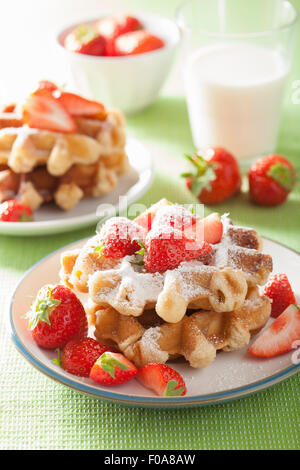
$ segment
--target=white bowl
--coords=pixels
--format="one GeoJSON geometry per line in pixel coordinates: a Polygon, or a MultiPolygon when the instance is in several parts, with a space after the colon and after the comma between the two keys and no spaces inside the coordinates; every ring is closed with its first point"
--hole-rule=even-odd
{"type": "MultiPolygon", "coordinates": [[[[124,57],[102,57],[86,55],[69,51],[63,46],[65,37],[77,25],[71,25],[59,32],[55,39],[60,50],[64,55],[65,62],[69,64],[74,83],[79,92],[86,96],[102,102],[107,106],[119,108],[126,113],[134,113],[143,109],[155,100],[169,72],[176,48],[180,39],[179,29],[175,22],[167,18],[152,14],[142,14],[137,16],[145,28],[165,41],[165,46],[151,52],[124,57]]],[[[96,19],[83,22],[92,24],[96,19]]]]}

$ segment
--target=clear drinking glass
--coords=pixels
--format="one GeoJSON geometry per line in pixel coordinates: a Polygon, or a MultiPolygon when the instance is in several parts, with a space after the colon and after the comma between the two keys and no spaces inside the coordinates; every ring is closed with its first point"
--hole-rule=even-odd
{"type": "Polygon", "coordinates": [[[194,144],[198,148],[214,145],[224,147],[245,163],[259,156],[274,152],[276,145],[284,87],[290,66],[295,28],[297,20],[297,11],[289,1],[281,0],[188,0],[178,9],[177,20],[183,34],[184,60],[183,68],[187,103],[194,144]]]}

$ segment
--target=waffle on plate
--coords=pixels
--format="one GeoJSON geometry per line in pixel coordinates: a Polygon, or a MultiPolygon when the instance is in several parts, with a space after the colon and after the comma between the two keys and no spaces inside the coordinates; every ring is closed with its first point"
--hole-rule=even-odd
{"type": "MultiPolygon", "coordinates": [[[[189,254],[176,266],[162,271],[149,270],[151,251],[150,243],[159,231],[165,234],[165,214],[170,216],[169,221],[173,230],[172,219],[180,207],[163,200],[153,208],[151,224],[141,243],[143,250],[122,257],[106,256],[103,247],[106,232],[105,227],[79,250],[65,252],[61,259],[61,280],[75,291],[88,294],[87,309],[91,325],[95,325],[95,335],[100,342],[118,347],[128,358],[139,366],[152,362],[164,362],[182,355],[194,367],[204,367],[214,360],[217,350],[232,350],[242,348],[249,343],[251,335],[259,331],[267,323],[271,309],[269,298],[259,295],[259,286],[265,283],[272,269],[272,258],[262,252],[262,241],[255,230],[233,225],[227,215],[220,217],[214,214],[204,219],[204,231],[197,243],[205,243],[210,247],[194,257],[189,254]],[[219,239],[205,240],[205,225],[213,223],[218,227],[219,239]]],[[[192,227],[197,230],[198,219],[191,215],[192,227]]],[[[145,217],[138,216],[134,223],[144,225],[145,217]]],[[[177,257],[178,253],[171,250],[168,255],[177,257]]],[[[162,244],[161,257],[166,255],[162,244]]],[[[185,233],[191,233],[188,226],[185,233]]],[[[176,246],[183,246],[180,241],[176,246]]]]}
{"type": "Polygon", "coordinates": [[[35,115],[36,111],[31,102],[21,108],[14,104],[6,106],[0,114],[0,202],[11,199],[16,199],[33,210],[37,209],[45,202],[54,201],[62,210],[71,210],[83,197],[97,197],[110,192],[115,189],[119,177],[130,169],[125,149],[125,118],[119,110],[106,109],[99,103],[95,103],[67,92],[56,90],[39,89],[28,98],[38,101],[38,105],[44,104],[41,100],[47,99],[47,106],[55,104],[49,119],[49,109],[45,111],[46,116],[35,115]],[[58,97],[68,95],[63,101],[64,105],[76,97],[76,106],[72,105],[70,117],[73,128],[66,130],[56,118],[57,106],[60,112],[61,105],[58,97]],[[95,114],[91,114],[98,109],[103,110],[95,114]],[[31,120],[27,117],[29,110],[31,120]]]}

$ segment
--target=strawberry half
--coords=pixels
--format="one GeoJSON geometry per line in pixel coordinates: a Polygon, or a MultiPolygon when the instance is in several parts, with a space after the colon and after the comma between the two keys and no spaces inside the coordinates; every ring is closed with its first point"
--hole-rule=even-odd
{"type": "Polygon", "coordinates": [[[295,341],[300,340],[300,309],[296,304],[291,305],[278,317],[274,321],[255,341],[247,351],[252,355],[258,357],[271,357],[279,355],[292,350],[294,345],[295,341]]]}
{"type": "Polygon", "coordinates": [[[151,230],[152,224],[155,218],[158,211],[163,207],[173,205],[166,199],[161,199],[161,200],[154,204],[148,209],[135,218],[134,221],[137,224],[143,227],[147,232],[151,230]]]}
{"type": "Polygon", "coordinates": [[[178,205],[173,204],[160,208],[157,212],[155,218],[153,222],[153,227],[172,227],[178,230],[184,231],[188,228],[192,226],[196,221],[196,217],[188,210],[183,207],[178,205]]]}
{"type": "Polygon", "coordinates": [[[151,363],[141,368],[138,373],[137,378],[143,386],[152,390],[159,396],[166,397],[176,397],[185,395],[187,390],[183,379],[180,374],[169,366],[165,364],[157,363],[151,363]]]}
{"type": "Polygon", "coordinates": [[[76,132],[76,125],[72,118],[62,105],[53,97],[52,92],[48,89],[39,89],[30,95],[23,106],[23,121],[30,127],[40,129],[45,129],[56,132],[71,133],[76,132]]]}
{"type": "Polygon", "coordinates": [[[263,289],[263,294],[270,298],[272,301],[271,308],[272,306],[271,315],[272,317],[276,318],[291,304],[295,304],[296,302],[295,296],[286,274],[276,274],[271,276],[268,281],[265,285],[263,289]]]}
{"type": "Polygon", "coordinates": [[[217,213],[213,213],[202,219],[197,219],[196,223],[190,227],[185,231],[185,235],[198,241],[204,240],[208,243],[215,244],[220,242],[223,234],[223,224],[219,214],[217,213]]]}
{"type": "Polygon", "coordinates": [[[90,373],[90,378],[96,382],[102,385],[111,385],[109,386],[119,385],[127,382],[137,375],[138,370],[134,364],[129,361],[126,357],[119,353],[106,352],[100,356],[93,366],[90,373]]]}

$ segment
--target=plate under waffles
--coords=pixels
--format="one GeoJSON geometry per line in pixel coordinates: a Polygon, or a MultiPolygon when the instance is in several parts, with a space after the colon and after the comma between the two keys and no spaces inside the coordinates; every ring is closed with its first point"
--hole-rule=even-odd
{"type": "MultiPolygon", "coordinates": [[[[260,296],[258,287],[266,282],[272,269],[272,259],[270,255],[262,253],[262,241],[255,230],[234,225],[226,215],[218,220],[223,230],[218,241],[210,245],[210,252],[190,260],[181,262],[173,269],[168,269],[163,272],[149,272],[140,260],[140,253],[120,258],[106,257],[99,248],[103,242],[104,230],[90,240],[79,250],[64,252],[61,258],[61,280],[76,291],[88,295],[87,309],[91,324],[96,325],[96,335],[99,340],[118,347],[127,357],[139,366],[152,362],[164,362],[175,357],[182,356],[194,367],[203,367],[211,363],[215,358],[217,350],[233,350],[241,348],[248,344],[252,335],[260,330],[268,320],[271,311],[269,299],[260,296]],[[148,322],[146,329],[143,321],[146,317],[148,322]]],[[[150,231],[146,237],[146,243],[162,213],[174,212],[174,205],[170,210],[168,201],[161,201],[155,214],[150,231]]]]}
{"type": "MultiPolygon", "coordinates": [[[[75,376],[68,373],[52,361],[57,357],[57,352],[43,349],[37,346],[28,330],[28,321],[24,317],[24,313],[30,306],[31,301],[41,286],[48,283],[55,285],[58,281],[58,272],[62,253],[67,251],[81,249],[88,241],[82,240],[51,254],[29,270],[17,286],[11,297],[9,317],[13,342],[30,365],[53,380],[69,388],[99,399],[112,401],[116,403],[147,407],[183,407],[213,404],[244,397],[255,392],[265,389],[288,378],[300,371],[300,365],[292,361],[293,356],[297,353],[295,350],[277,357],[262,360],[254,357],[247,353],[247,346],[241,349],[217,352],[216,358],[208,367],[198,368],[191,367],[189,362],[181,358],[168,360],[168,364],[182,375],[187,387],[187,395],[180,397],[159,397],[135,380],[117,387],[100,386],[89,379],[75,376]]],[[[294,251],[276,242],[263,238],[264,251],[270,254],[274,261],[274,273],[286,273],[294,289],[297,303],[300,304],[300,289],[298,280],[300,267],[300,255],[294,251]]],[[[145,330],[150,326],[153,310],[147,323],[146,315],[133,318],[134,322],[142,320],[145,330]]],[[[251,338],[250,343],[256,339],[255,335],[251,338]]],[[[83,301],[87,294],[81,294],[83,301]]]]}

